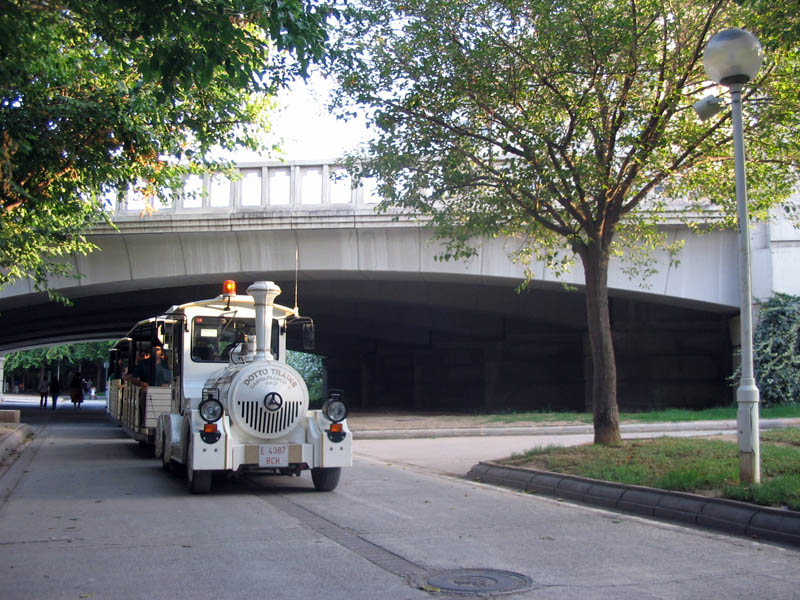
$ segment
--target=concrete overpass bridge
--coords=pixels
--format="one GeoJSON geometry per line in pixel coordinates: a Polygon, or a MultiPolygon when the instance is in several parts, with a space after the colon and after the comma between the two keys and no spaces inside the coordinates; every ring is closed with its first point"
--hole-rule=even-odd
{"type": "MultiPolygon", "coordinates": [[[[330,386],[344,388],[354,405],[453,409],[585,407],[590,377],[581,266],[561,281],[539,264],[533,285],[523,294],[513,291],[523,278],[523,268],[508,259],[514,239],[485,240],[472,260],[457,262],[435,261],[438,247],[428,229],[398,214],[378,214],[374,209],[378,199],[369,185],[353,189],[344,171],[334,163],[241,163],[239,180],[205,176],[189,178],[184,192],[146,216],[142,200],[130,194],[112,200],[117,231],[100,226],[89,237],[101,250],[72,260],[84,279],[58,281],[54,286],[75,303],[71,308],[55,304],[23,282],[0,292],[0,352],[42,344],[122,336],[137,320],[156,315],[172,304],[218,295],[223,279],[237,279],[241,285],[268,278],[282,285],[281,304],[294,304],[295,286],[301,311],[315,319],[319,352],[327,356],[330,386]]],[[[677,267],[664,255],[657,256],[658,272],[645,281],[630,280],[619,263],[612,264],[609,286],[623,409],[649,405],[706,406],[729,400],[730,392],[725,382],[731,366],[733,324],[738,311],[737,241],[735,231],[696,236],[676,224],[667,228],[669,239],[685,241],[677,267]]],[[[800,233],[783,223],[756,226],[752,233],[754,297],[764,299],[776,291],[800,293],[795,269],[800,233]]]]}

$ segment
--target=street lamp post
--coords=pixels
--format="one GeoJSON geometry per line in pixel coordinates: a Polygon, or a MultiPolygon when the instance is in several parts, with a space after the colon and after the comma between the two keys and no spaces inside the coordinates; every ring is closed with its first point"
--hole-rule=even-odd
{"type": "Polygon", "coordinates": [[[759,391],[755,382],[753,365],[751,267],[742,116],[742,86],[756,75],[762,64],[762,51],[758,39],[750,33],[741,29],[728,29],[718,33],[710,39],[704,52],[703,62],[706,72],[710,79],[729,88],[731,95],[732,123],[734,143],[735,179],[739,237],[741,364],[741,376],[736,395],[738,409],[737,414],[738,440],[740,467],[740,479],[742,483],[760,483],[759,406],[759,391]]]}

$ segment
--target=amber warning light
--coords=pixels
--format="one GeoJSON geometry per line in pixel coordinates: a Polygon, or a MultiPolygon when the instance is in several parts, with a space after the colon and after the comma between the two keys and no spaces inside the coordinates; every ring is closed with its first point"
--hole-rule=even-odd
{"type": "Polygon", "coordinates": [[[236,282],[232,280],[226,280],[223,284],[223,295],[236,295],[236,282]]]}

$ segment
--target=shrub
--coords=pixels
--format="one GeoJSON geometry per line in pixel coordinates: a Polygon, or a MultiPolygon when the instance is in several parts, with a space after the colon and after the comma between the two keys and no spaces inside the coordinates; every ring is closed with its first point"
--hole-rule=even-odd
{"type": "Polygon", "coordinates": [[[760,318],[754,334],[754,372],[761,400],[766,405],[772,405],[796,403],[800,400],[800,297],[784,294],[776,294],[761,306],[760,318]]]}
{"type": "Polygon", "coordinates": [[[321,356],[308,353],[293,351],[289,350],[287,357],[287,362],[301,374],[307,385],[309,393],[309,403],[310,407],[318,408],[323,403],[323,381],[324,377],[323,372],[324,368],[321,356]]]}

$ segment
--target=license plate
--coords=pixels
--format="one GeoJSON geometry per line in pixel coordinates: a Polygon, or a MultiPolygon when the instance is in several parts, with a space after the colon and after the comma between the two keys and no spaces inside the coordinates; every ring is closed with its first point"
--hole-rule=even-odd
{"type": "Polygon", "coordinates": [[[271,444],[269,445],[263,445],[259,446],[259,467],[289,467],[289,444],[271,444]]]}

